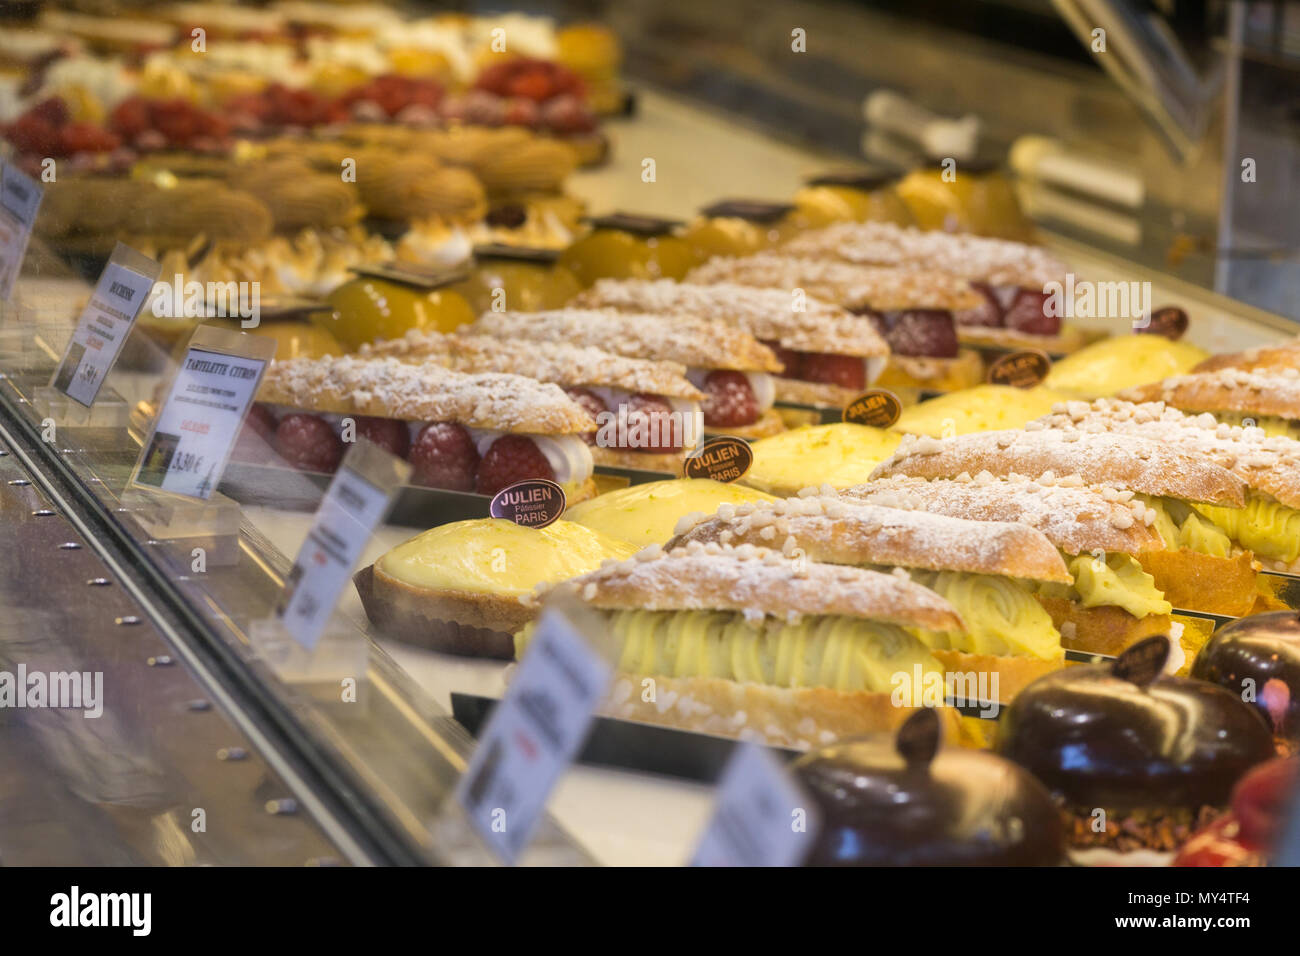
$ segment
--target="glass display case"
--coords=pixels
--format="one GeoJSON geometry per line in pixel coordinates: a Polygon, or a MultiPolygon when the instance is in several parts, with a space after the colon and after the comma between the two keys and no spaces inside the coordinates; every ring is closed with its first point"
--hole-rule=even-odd
{"type": "MultiPolygon", "coordinates": [[[[1300,863],[1284,839],[1300,724],[1300,351],[1277,276],[1232,254],[1232,211],[1254,201],[1226,182],[1251,123],[1237,101],[1264,28],[1254,3],[1178,24],[1198,69],[1237,77],[1188,119],[1159,75],[1144,98],[1078,50],[1066,4],[976,4],[950,23],[891,4],[754,5],[726,0],[712,13],[678,4],[554,4],[546,16],[346,4],[27,5],[0,36],[0,131],[4,133],[0,337],[0,862],[11,865],[681,865],[698,862],[1014,863],[1300,863]],[[846,815],[839,767],[871,779],[947,781],[1001,837],[983,844],[931,806],[921,831],[846,815]],[[810,838],[782,841],[748,808],[752,854],[716,823],[741,781],[819,808],[810,838]],[[1043,739],[1106,759],[1129,731],[1140,739],[1117,781],[1077,780],[1043,739]],[[482,800],[512,787],[525,836],[502,838],[482,800]],[[1193,700],[1200,717],[1172,743],[1160,716],[1193,700]],[[1009,774],[1012,810],[981,801],[996,774],[1009,774]],[[543,768],[521,759],[520,725],[540,734],[543,768]],[[1151,783],[1163,769],[1200,774],[1185,793],[1151,783]],[[1262,801],[1276,818],[1267,838],[1240,820],[1262,801]],[[1081,740],[1043,713],[1104,725],[1081,740]],[[868,71],[852,51],[864,35],[881,54],[868,71]],[[1089,711],[1088,681],[1120,702],[1089,711]],[[929,67],[951,60],[979,83],[929,67]],[[1051,22],[1038,51],[1024,38],[1051,22]]],[[[1127,4],[1108,4],[1118,39],[1147,50],[1127,4]]]]}

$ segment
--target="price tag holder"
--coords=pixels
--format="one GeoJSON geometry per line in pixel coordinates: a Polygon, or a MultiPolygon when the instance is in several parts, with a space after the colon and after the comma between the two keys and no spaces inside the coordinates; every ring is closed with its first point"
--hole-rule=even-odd
{"type": "Polygon", "coordinates": [[[93,405],[161,271],[160,264],[119,242],[103,271],[89,300],[82,313],[60,364],[50,382],[50,387],[85,407],[93,405]]]}
{"type": "Polygon", "coordinates": [[[278,611],[283,627],[296,642],[308,651],[315,648],[374,528],[385,518],[396,491],[409,479],[410,465],[363,438],[359,438],[342,461],[316,513],[287,580],[278,611]]]}
{"type": "Polygon", "coordinates": [[[536,633],[514,676],[506,695],[494,710],[471,761],[456,790],[455,799],[481,837],[499,858],[513,865],[526,846],[556,782],[575,758],[588,732],[595,707],[604,698],[614,667],[598,652],[591,638],[598,633],[599,619],[585,607],[572,603],[544,611],[536,626],[536,633]]]}
{"type": "Polygon", "coordinates": [[[42,187],[11,163],[4,163],[0,168],[0,301],[8,301],[18,277],[43,195],[42,187]]]}
{"type": "Polygon", "coordinates": [[[720,779],[712,817],[697,846],[692,865],[715,867],[793,866],[800,864],[810,851],[817,836],[821,821],[811,800],[774,756],[762,747],[746,743],[737,746],[720,779]]]}
{"type": "Polygon", "coordinates": [[[266,370],[275,352],[276,340],[265,336],[256,336],[203,325],[192,334],[130,480],[131,485],[159,490],[199,500],[208,500],[219,485],[233,445],[266,370]]]}

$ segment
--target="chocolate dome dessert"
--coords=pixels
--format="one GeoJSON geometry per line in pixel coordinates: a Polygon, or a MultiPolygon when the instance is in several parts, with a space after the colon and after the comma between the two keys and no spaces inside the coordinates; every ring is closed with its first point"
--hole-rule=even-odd
{"type": "Polygon", "coordinates": [[[1113,663],[1072,667],[1044,676],[1021,691],[1004,714],[998,737],[998,752],[1031,772],[1053,793],[1065,814],[1071,845],[1135,849],[1174,850],[1196,828],[1212,820],[1227,805],[1233,785],[1252,766],[1275,755],[1272,737],[1258,711],[1224,688],[1204,681],[1163,675],[1169,649],[1168,638],[1152,637],[1133,645],[1113,663]]]}
{"type": "Polygon", "coordinates": [[[923,708],[906,721],[896,736],[880,734],[842,740],[807,754],[793,764],[791,770],[816,803],[823,820],[816,844],[806,861],[807,865],[928,866],[1058,865],[1063,859],[1063,834],[1056,809],[1044,788],[1019,767],[990,753],[953,747],[940,748],[941,725],[935,711],[923,708]]]}
{"type": "Polygon", "coordinates": [[[1257,707],[1265,716],[1276,735],[1294,745],[1300,742],[1300,614],[1293,610],[1282,610],[1238,619],[1219,629],[1196,657],[1191,676],[1220,685],[1257,707]]]}

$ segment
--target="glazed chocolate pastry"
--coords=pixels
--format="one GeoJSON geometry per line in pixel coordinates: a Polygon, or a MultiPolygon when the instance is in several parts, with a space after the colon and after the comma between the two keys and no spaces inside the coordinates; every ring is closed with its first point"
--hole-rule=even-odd
{"type": "Polygon", "coordinates": [[[1210,822],[1225,810],[1234,783],[1251,767],[1275,755],[1269,727],[1255,709],[1224,688],[1203,681],[1162,675],[1169,651],[1169,638],[1156,636],[1133,645],[1110,664],[1076,666],[1044,676],[1020,692],[1005,712],[998,736],[997,751],[1030,771],[1054,794],[1063,812],[1070,845],[1167,851],[1177,849],[1196,828],[1210,822]]]}
{"type": "Polygon", "coordinates": [[[1281,610],[1238,619],[1219,629],[1196,658],[1191,672],[1193,677],[1217,684],[1253,703],[1266,717],[1285,752],[1293,752],[1300,744],[1300,614],[1293,610],[1281,610]]]}
{"type": "Polygon", "coordinates": [[[940,746],[940,720],[933,709],[920,709],[901,726],[896,737],[881,733],[839,741],[805,755],[790,768],[816,802],[823,821],[818,839],[805,862],[809,865],[901,866],[1053,866],[1063,862],[1064,845],[1059,816],[1047,791],[1022,768],[989,752],[940,746]]]}

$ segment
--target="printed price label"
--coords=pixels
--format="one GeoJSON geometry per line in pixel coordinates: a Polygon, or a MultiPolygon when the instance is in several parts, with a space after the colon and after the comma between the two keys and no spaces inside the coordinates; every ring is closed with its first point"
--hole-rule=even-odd
{"type": "Polygon", "coordinates": [[[737,745],[719,781],[713,815],[698,844],[693,861],[694,866],[791,866],[800,864],[811,849],[820,825],[820,819],[811,801],[776,758],[766,750],[753,744],[737,745]]]}
{"type": "Polygon", "coordinates": [[[51,381],[51,386],[87,408],[93,404],[161,270],[161,265],[119,242],[81,315],[63,358],[51,381]]]}
{"type": "Polygon", "coordinates": [[[551,608],[541,615],[532,641],[502,701],[496,707],[454,795],[481,836],[501,859],[513,864],[525,847],[556,782],[577,754],[590,726],[593,710],[605,694],[613,670],[578,630],[578,616],[551,608]]]}
{"type": "Polygon", "coordinates": [[[279,611],[284,628],[303,648],[314,649],[361,554],[375,527],[383,520],[395,492],[409,477],[410,465],[362,438],[351,448],[343,460],[317,510],[310,529],[287,580],[279,611]]]}
{"type": "Polygon", "coordinates": [[[11,163],[0,165],[0,301],[8,301],[17,279],[43,195],[42,187],[11,163]]]}
{"type": "Polygon", "coordinates": [[[206,501],[220,482],[232,447],[275,348],[275,340],[264,336],[252,336],[213,327],[200,327],[192,336],[132,476],[131,482],[206,501]]]}

